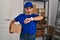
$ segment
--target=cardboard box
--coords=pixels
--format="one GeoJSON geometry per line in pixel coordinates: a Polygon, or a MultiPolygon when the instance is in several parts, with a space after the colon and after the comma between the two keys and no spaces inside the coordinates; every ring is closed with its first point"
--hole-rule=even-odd
{"type": "Polygon", "coordinates": [[[33,12],[34,14],[38,14],[39,11],[37,7],[36,8],[36,4],[33,4],[33,12]]]}
{"type": "Polygon", "coordinates": [[[12,24],[11,27],[11,32],[16,33],[21,33],[21,30],[22,28],[20,24],[12,24]]]}
{"type": "Polygon", "coordinates": [[[36,37],[44,36],[45,33],[45,29],[44,28],[40,28],[36,30],[36,37]]]}
{"type": "Polygon", "coordinates": [[[39,14],[41,14],[41,16],[45,17],[45,12],[44,8],[40,8],[42,9],[39,9],[39,14]]]}

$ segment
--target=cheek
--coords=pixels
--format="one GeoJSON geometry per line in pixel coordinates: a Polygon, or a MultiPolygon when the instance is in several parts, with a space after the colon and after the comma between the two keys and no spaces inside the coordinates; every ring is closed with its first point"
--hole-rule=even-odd
{"type": "Polygon", "coordinates": [[[31,9],[30,12],[33,12],[33,9],[31,9]]]}
{"type": "Polygon", "coordinates": [[[28,12],[27,8],[26,10],[25,8],[25,12],[28,12]]]}
{"type": "Polygon", "coordinates": [[[33,9],[32,7],[31,12],[33,9]]]}
{"type": "Polygon", "coordinates": [[[32,9],[28,10],[31,12],[34,10],[32,9]]]}

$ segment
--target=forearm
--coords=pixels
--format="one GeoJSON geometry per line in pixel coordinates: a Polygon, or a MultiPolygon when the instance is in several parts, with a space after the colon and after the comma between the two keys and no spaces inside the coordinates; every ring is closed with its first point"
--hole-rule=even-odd
{"type": "Polygon", "coordinates": [[[10,25],[9,29],[11,29],[11,25],[15,23],[15,20],[13,20],[10,22],[10,25]]]}
{"type": "Polygon", "coordinates": [[[36,16],[38,17],[34,17],[33,20],[38,21],[43,19],[43,16],[36,16]]]}
{"type": "Polygon", "coordinates": [[[38,21],[43,19],[43,17],[42,16],[38,16],[36,17],[26,18],[24,21],[25,24],[30,22],[31,21],[38,21]]]}

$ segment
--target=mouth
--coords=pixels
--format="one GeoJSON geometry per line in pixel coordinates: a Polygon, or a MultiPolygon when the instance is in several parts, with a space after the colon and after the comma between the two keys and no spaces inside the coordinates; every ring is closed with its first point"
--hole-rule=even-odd
{"type": "Polygon", "coordinates": [[[30,13],[32,12],[27,12],[30,13]]]}

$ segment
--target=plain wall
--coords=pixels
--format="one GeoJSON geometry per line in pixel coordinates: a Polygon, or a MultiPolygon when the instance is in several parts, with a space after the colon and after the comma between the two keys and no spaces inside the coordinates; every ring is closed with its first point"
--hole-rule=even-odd
{"type": "Polygon", "coordinates": [[[49,24],[50,26],[54,26],[55,24],[56,17],[58,4],[58,0],[49,0],[49,24]]]}

